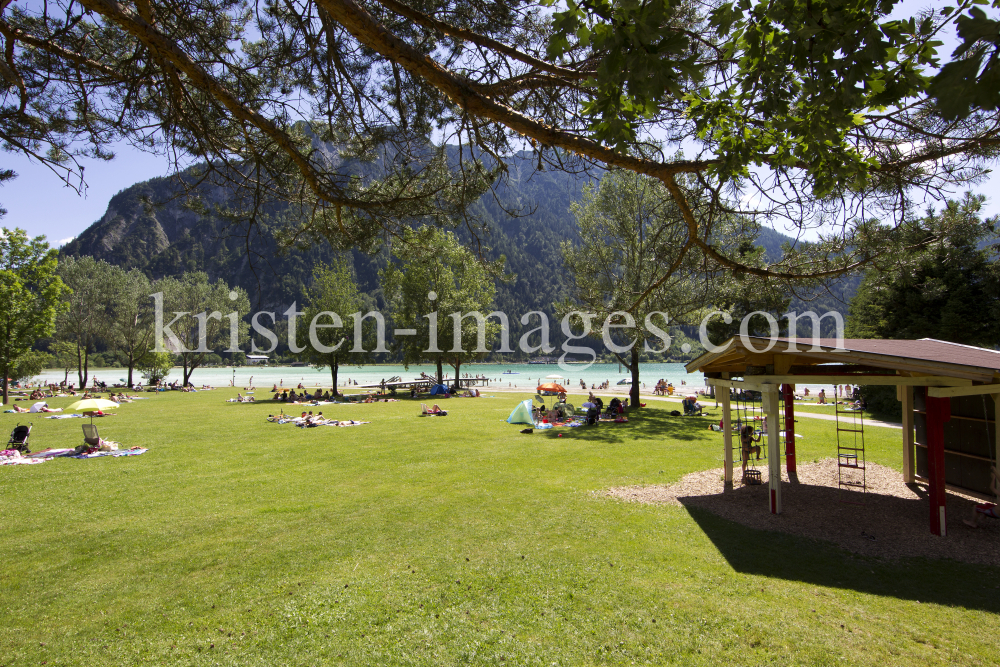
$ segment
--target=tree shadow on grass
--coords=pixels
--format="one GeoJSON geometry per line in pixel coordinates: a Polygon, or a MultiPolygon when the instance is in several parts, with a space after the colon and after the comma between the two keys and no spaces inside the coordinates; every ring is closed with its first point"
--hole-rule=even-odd
{"type": "Polygon", "coordinates": [[[686,510],[736,572],[806,583],[819,586],[852,590],[862,593],[1000,613],[1000,604],[998,568],[988,566],[922,558],[886,560],[856,555],[827,542],[777,532],[754,529],[723,518],[703,508],[687,505],[686,510]]]}
{"type": "Polygon", "coordinates": [[[557,427],[544,432],[547,437],[553,438],[561,436],[567,438],[606,443],[617,443],[626,441],[671,439],[682,441],[694,441],[705,439],[710,421],[695,417],[674,417],[664,410],[647,410],[627,412],[628,422],[619,424],[603,422],[598,425],[571,428],[567,427],[557,427]]]}

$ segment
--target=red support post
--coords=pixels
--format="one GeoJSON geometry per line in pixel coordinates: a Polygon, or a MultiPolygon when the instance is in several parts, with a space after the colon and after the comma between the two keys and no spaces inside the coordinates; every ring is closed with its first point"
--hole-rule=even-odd
{"type": "Polygon", "coordinates": [[[796,474],[795,434],[794,421],[794,396],[791,384],[783,384],[782,389],[784,400],[785,439],[786,455],[786,468],[789,475],[796,474]]]}
{"type": "Polygon", "coordinates": [[[944,425],[951,417],[950,399],[926,396],[927,445],[930,516],[930,530],[933,535],[946,536],[946,505],[944,439],[944,425]]]}

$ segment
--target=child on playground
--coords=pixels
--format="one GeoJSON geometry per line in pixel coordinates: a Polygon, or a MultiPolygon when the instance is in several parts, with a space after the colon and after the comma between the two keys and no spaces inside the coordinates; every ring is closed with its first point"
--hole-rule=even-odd
{"type": "Polygon", "coordinates": [[[760,445],[754,445],[761,440],[761,436],[755,435],[755,430],[753,424],[745,424],[740,431],[740,436],[742,455],[742,469],[745,471],[751,454],[754,454],[758,460],[760,459],[761,449],[760,445]]]}
{"type": "MultiPolygon", "coordinates": [[[[1000,514],[996,503],[986,503],[984,504],[977,504],[973,507],[971,518],[962,520],[965,524],[973,528],[978,527],[981,516],[985,516],[995,518],[1000,518],[1000,514]]],[[[998,477],[997,466],[991,467],[991,490],[996,497],[1000,497],[1000,477],[998,477]]]]}

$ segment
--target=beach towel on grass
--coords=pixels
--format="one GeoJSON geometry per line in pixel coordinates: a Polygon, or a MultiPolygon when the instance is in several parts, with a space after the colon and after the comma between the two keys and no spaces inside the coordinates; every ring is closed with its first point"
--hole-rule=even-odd
{"type": "Polygon", "coordinates": [[[113,457],[134,456],[143,454],[148,451],[148,448],[137,447],[130,449],[126,450],[122,450],[110,452],[113,457]]]}
{"type": "Polygon", "coordinates": [[[140,455],[148,451],[148,448],[137,447],[129,450],[107,451],[100,451],[87,454],[81,454],[72,456],[69,458],[86,459],[97,458],[110,456],[115,457],[131,456],[140,455]]]}
{"type": "Polygon", "coordinates": [[[50,458],[66,456],[75,452],[75,449],[69,448],[61,448],[57,449],[51,449],[38,452],[28,455],[31,458],[50,458]]]}
{"type": "Polygon", "coordinates": [[[20,458],[4,457],[0,457],[0,466],[13,465],[30,465],[43,463],[50,460],[49,458],[35,459],[24,457],[20,458]]]}
{"type": "Polygon", "coordinates": [[[328,422],[319,424],[308,424],[300,418],[288,419],[272,419],[267,420],[273,423],[284,424],[292,424],[304,428],[310,426],[320,427],[321,426],[354,426],[372,423],[367,421],[347,420],[332,420],[328,422]]]}

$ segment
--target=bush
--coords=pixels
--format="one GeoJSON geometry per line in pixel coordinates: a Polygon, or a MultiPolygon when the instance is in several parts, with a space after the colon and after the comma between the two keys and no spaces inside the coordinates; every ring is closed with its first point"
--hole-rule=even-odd
{"type": "Polygon", "coordinates": [[[154,385],[165,378],[169,373],[173,366],[174,360],[173,355],[168,352],[164,352],[158,353],[153,351],[149,351],[137,362],[136,367],[145,379],[147,384],[154,385]]]}
{"type": "Polygon", "coordinates": [[[118,368],[122,365],[113,352],[106,352],[104,353],[94,353],[89,356],[88,365],[91,368],[118,368]]]}
{"type": "Polygon", "coordinates": [[[860,392],[869,412],[877,419],[898,422],[902,420],[902,405],[896,396],[896,387],[883,385],[860,386],[860,392]]]}
{"type": "Polygon", "coordinates": [[[11,379],[18,382],[26,382],[32,379],[32,377],[38,374],[52,363],[52,356],[44,352],[30,350],[16,359],[9,370],[11,379]]]}

